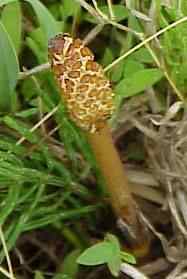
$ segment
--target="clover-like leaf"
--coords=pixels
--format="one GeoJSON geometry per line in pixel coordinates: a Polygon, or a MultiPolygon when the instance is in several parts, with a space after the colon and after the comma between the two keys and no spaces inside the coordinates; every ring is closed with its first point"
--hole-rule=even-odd
{"type": "Polygon", "coordinates": [[[113,254],[113,250],[111,244],[108,242],[104,241],[100,243],[98,243],[87,249],[78,257],[77,261],[79,264],[91,266],[96,265],[107,263],[111,258],[113,254]]]}

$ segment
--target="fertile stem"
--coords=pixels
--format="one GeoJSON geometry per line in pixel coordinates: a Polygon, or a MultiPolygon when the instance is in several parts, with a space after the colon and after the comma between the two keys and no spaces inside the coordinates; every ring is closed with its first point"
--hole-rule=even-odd
{"type": "Polygon", "coordinates": [[[122,229],[125,233],[128,241],[137,256],[145,255],[148,251],[149,247],[149,242],[148,235],[146,229],[142,223],[139,215],[138,208],[137,204],[133,198],[124,168],[117,151],[114,145],[110,129],[107,124],[97,133],[88,133],[88,139],[94,153],[96,159],[106,183],[107,190],[109,194],[112,207],[120,223],[122,229]]]}
{"type": "Polygon", "coordinates": [[[104,76],[104,72],[101,66],[95,62],[93,53],[78,39],[73,39],[67,34],[62,35],[60,34],[49,42],[49,56],[52,68],[61,90],[62,95],[67,107],[70,118],[83,130],[86,131],[89,141],[106,182],[107,189],[110,196],[111,204],[116,215],[120,221],[121,226],[129,237],[132,246],[142,249],[144,254],[147,249],[148,244],[146,231],[143,224],[141,223],[137,205],[133,199],[124,169],[112,140],[111,132],[107,124],[107,120],[111,115],[114,109],[113,94],[108,79],[104,76]]]}
{"type": "Polygon", "coordinates": [[[107,189],[111,196],[111,203],[117,215],[123,218],[128,220],[128,223],[133,223],[136,218],[136,206],[132,197],[124,169],[117,152],[114,146],[110,131],[108,126],[106,125],[102,130],[97,133],[89,133],[88,136],[89,142],[94,152],[97,161],[100,168],[105,179],[107,189]]]}

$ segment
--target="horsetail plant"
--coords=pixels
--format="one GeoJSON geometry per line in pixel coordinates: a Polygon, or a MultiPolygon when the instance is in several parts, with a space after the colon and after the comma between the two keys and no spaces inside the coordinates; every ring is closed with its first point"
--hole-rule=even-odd
{"type": "Polygon", "coordinates": [[[147,232],[144,225],[141,220],[138,207],[132,195],[123,166],[120,159],[113,142],[109,126],[107,121],[111,116],[115,109],[113,99],[114,95],[110,86],[110,82],[105,76],[101,65],[94,61],[94,56],[90,49],[79,39],[74,39],[67,34],[59,34],[49,41],[49,56],[51,67],[59,86],[69,114],[70,119],[80,128],[84,131],[93,150],[95,157],[106,182],[106,187],[109,194],[112,207],[119,222],[125,230],[136,254],[143,254],[147,253],[148,247],[148,243],[147,232]]]}

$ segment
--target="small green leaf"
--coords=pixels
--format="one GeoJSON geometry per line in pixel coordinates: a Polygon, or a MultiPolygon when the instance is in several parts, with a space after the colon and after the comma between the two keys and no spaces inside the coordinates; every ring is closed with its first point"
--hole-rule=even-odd
{"type": "Polygon", "coordinates": [[[136,264],[136,259],[133,255],[123,251],[121,251],[121,259],[126,262],[132,264],[136,264]]]}
{"type": "Polygon", "coordinates": [[[41,26],[44,32],[47,39],[48,40],[55,35],[60,32],[58,23],[57,22],[47,8],[38,0],[32,1],[34,0],[24,0],[27,2],[31,4],[37,16],[41,26]]]}
{"type": "Polygon", "coordinates": [[[5,7],[2,12],[1,18],[2,22],[6,29],[10,37],[11,38],[17,52],[18,53],[20,48],[21,42],[21,10],[20,3],[17,1],[13,2],[15,3],[11,3],[6,6],[5,7]]]}
{"type": "Polygon", "coordinates": [[[110,271],[113,276],[118,277],[119,274],[122,261],[120,255],[113,255],[113,257],[108,261],[107,265],[110,271]]]}
{"type": "MultiPolygon", "coordinates": [[[[124,5],[114,4],[116,5],[112,5],[112,7],[113,13],[115,17],[115,21],[117,21],[118,22],[123,20],[127,18],[128,16],[128,11],[125,7],[124,5]]],[[[99,6],[98,8],[101,9],[99,10],[109,17],[110,15],[109,10],[107,5],[103,6],[99,6]]],[[[85,20],[86,20],[92,23],[96,23],[98,22],[97,19],[96,19],[88,14],[85,16],[85,20]]]]}
{"type": "Polygon", "coordinates": [[[108,240],[111,245],[111,248],[113,252],[111,257],[108,262],[107,265],[110,271],[113,276],[117,277],[119,274],[121,263],[122,262],[121,259],[120,244],[117,237],[115,235],[111,234],[107,234],[106,239],[107,242],[108,240]]]}
{"type": "Polygon", "coordinates": [[[125,78],[119,82],[119,83],[115,88],[117,103],[118,103],[124,98],[125,98],[136,95],[137,94],[152,86],[157,82],[163,77],[163,73],[160,69],[156,69],[152,68],[154,69],[147,69],[141,70],[135,73],[130,76],[125,78]]]}
{"type": "Polygon", "coordinates": [[[108,242],[104,242],[106,241],[99,243],[87,249],[78,257],[77,261],[79,264],[91,266],[96,265],[107,263],[111,259],[113,252],[113,251],[111,248],[111,244],[108,242]]]}
{"type": "Polygon", "coordinates": [[[3,24],[0,21],[0,55],[1,59],[0,64],[0,110],[10,110],[11,108],[11,102],[12,98],[11,94],[13,94],[15,88],[19,73],[19,67],[15,49],[11,40],[3,24]]]}
{"type": "Polygon", "coordinates": [[[109,241],[110,245],[111,243],[111,247],[113,250],[113,254],[117,254],[120,255],[120,244],[117,237],[115,235],[108,233],[106,236],[106,241],[109,241]]]}

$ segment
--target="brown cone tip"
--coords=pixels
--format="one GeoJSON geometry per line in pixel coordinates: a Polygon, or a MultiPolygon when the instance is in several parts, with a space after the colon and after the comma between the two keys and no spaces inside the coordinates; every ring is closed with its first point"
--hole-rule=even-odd
{"type": "Polygon", "coordinates": [[[109,80],[105,77],[103,69],[98,63],[94,61],[94,56],[90,49],[84,45],[80,39],[74,39],[67,34],[60,34],[49,40],[49,57],[52,69],[60,87],[63,92],[63,97],[66,103],[70,118],[81,128],[92,133],[100,130],[105,125],[106,121],[111,115],[114,109],[113,99],[113,95],[109,80]]]}

